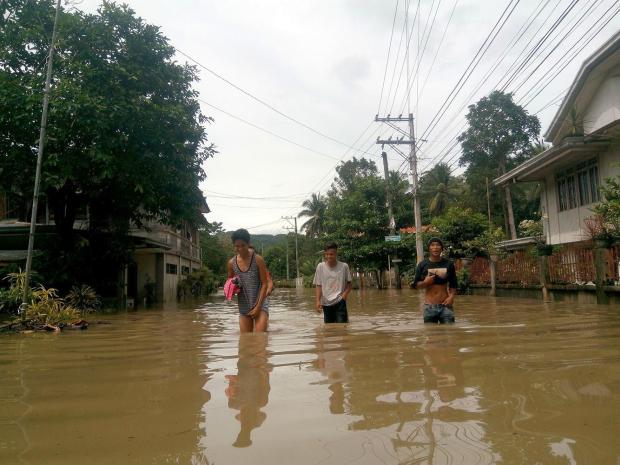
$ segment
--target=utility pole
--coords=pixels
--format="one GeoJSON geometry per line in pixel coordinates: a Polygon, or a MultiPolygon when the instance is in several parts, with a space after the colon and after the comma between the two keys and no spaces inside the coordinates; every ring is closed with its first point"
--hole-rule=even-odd
{"type": "MultiPolygon", "coordinates": [[[[395,219],[394,217],[392,203],[389,186],[389,171],[388,166],[387,155],[385,151],[382,151],[382,155],[384,171],[386,194],[387,205],[388,209],[389,223],[390,235],[395,236],[395,219]]],[[[396,288],[401,290],[401,282],[399,270],[399,259],[397,254],[395,254],[393,264],[395,274],[396,282],[396,288]]],[[[390,265],[390,261],[388,257],[388,265],[390,265]]]]}
{"type": "Polygon", "coordinates": [[[375,121],[387,123],[388,125],[401,134],[400,138],[393,139],[391,136],[389,139],[382,140],[378,138],[376,144],[388,145],[397,152],[404,158],[409,161],[413,198],[414,216],[416,232],[416,260],[418,264],[424,257],[424,251],[422,239],[422,230],[421,211],[419,193],[417,165],[417,156],[413,114],[409,113],[408,117],[403,117],[402,114],[397,117],[391,117],[388,113],[387,117],[383,117],[375,116],[375,121]],[[410,151],[408,155],[398,148],[399,145],[410,145],[410,151]],[[409,132],[407,132],[394,123],[408,122],[408,126],[409,132]]]}
{"type": "MultiPolygon", "coordinates": [[[[288,282],[290,280],[289,265],[289,235],[287,231],[286,238],[286,278],[288,282]]],[[[288,231],[294,230],[292,229],[294,228],[287,227],[283,228],[288,231]]]]}
{"type": "Polygon", "coordinates": [[[299,279],[300,277],[299,271],[298,248],[298,238],[297,221],[297,217],[282,217],[283,219],[288,220],[290,225],[290,220],[294,220],[295,243],[295,249],[296,271],[296,287],[300,287],[299,279]]]}
{"type": "Polygon", "coordinates": [[[22,315],[22,319],[25,318],[25,307],[29,293],[29,284],[32,265],[32,261],[37,215],[39,191],[40,185],[42,162],[44,150],[48,111],[50,92],[53,63],[53,57],[55,49],[55,44],[57,36],[57,28],[61,5],[61,0],[57,0],[53,29],[48,58],[45,84],[39,140],[33,197],[29,238],[27,256],[22,303],[19,310],[22,315]]]}

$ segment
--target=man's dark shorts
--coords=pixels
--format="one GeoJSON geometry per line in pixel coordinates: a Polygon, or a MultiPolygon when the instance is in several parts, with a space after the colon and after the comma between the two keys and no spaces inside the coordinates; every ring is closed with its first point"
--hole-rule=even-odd
{"type": "Polygon", "coordinates": [[[424,304],[424,323],[455,323],[454,313],[451,307],[441,304],[424,304]]]}
{"type": "Polygon", "coordinates": [[[337,303],[333,305],[327,306],[323,306],[323,314],[325,323],[348,323],[348,316],[346,302],[345,300],[342,300],[337,303]]]}

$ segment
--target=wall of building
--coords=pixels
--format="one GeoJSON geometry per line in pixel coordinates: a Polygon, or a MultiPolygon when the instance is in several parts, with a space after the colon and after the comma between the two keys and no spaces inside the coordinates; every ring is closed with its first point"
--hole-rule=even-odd
{"type": "Polygon", "coordinates": [[[605,80],[597,90],[583,113],[583,121],[584,131],[587,135],[611,123],[620,119],[620,66],[612,72],[610,77],[605,80]]]}
{"type": "MultiPolygon", "coordinates": [[[[547,242],[554,245],[581,241],[589,239],[584,227],[584,220],[594,215],[591,209],[595,204],[590,204],[559,212],[555,173],[551,173],[546,176],[541,195],[541,205],[544,213],[547,217],[543,223],[547,242]]],[[[616,141],[604,152],[598,155],[599,182],[602,186],[606,178],[620,175],[620,141],[616,141]]]]}
{"type": "Polygon", "coordinates": [[[150,253],[136,253],[133,258],[137,266],[137,283],[138,301],[141,303],[144,299],[146,294],[145,289],[146,282],[157,283],[156,254],[150,253]]]}

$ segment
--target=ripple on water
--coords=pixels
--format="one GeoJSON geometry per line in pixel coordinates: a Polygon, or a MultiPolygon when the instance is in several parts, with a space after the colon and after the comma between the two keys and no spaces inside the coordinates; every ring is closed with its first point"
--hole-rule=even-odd
{"type": "Polygon", "coordinates": [[[278,289],[271,299],[271,332],[266,335],[239,335],[235,304],[224,302],[221,294],[199,303],[108,316],[109,325],[94,325],[86,332],[55,335],[8,336],[0,338],[0,463],[72,463],[78,449],[83,463],[297,464],[504,463],[591,463],[616,465],[619,454],[617,414],[620,406],[620,315],[614,308],[468,296],[457,298],[455,326],[422,325],[420,314],[420,295],[413,291],[354,291],[349,298],[350,325],[324,325],[312,308],[313,292],[278,289]]]}

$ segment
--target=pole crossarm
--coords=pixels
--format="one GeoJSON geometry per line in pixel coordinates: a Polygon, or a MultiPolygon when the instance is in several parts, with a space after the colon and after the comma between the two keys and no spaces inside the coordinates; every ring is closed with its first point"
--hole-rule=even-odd
{"type": "Polygon", "coordinates": [[[378,138],[376,142],[377,144],[394,145],[411,145],[413,142],[411,140],[397,139],[380,139],[378,138]]]}

